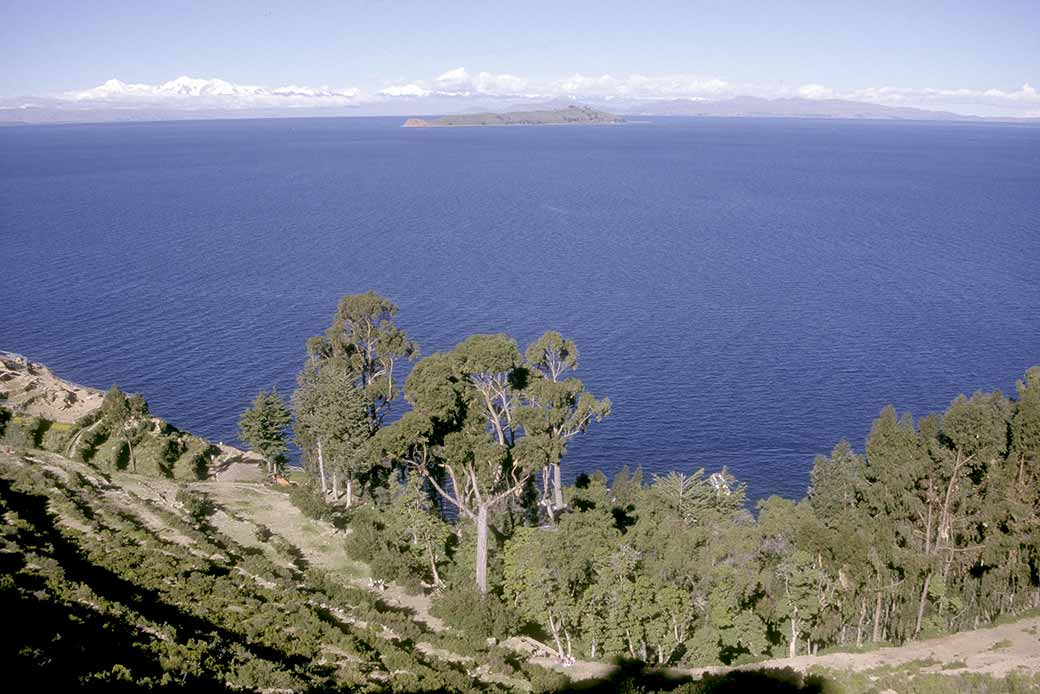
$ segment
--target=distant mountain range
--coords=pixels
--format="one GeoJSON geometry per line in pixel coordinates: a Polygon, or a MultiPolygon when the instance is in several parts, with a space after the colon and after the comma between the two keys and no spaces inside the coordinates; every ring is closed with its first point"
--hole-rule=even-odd
{"type": "MultiPolygon", "coordinates": [[[[215,96],[187,107],[183,101],[130,104],[107,100],[103,93],[73,100],[54,97],[0,98],[0,125],[51,123],[128,122],[200,119],[291,117],[395,116],[486,114],[525,111],[553,111],[579,106],[625,116],[764,117],[969,122],[1006,122],[1040,124],[1040,118],[999,118],[962,115],[950,112],[831,99],[737,97],[719,100],[647,100],[616,98],[554,99],[550,101],[470,97],[400,97],[374,102],[350,103],[351,95],[339,92],[320,95],[328,105],[314,106],[301,98],[300,105],[279,105],[298,96],[287,88],[270,92],[258,91],[256,104],[231,108],[222,106],[219,100],[223,92],[210,90],[215,96]]],[[[197,84],[177,84],[179,94],[197,84]]],[[[111,87],[108,83],[93,91],[111,87]]]]}
{"type": "Polygon", "coordinates": [[[756,97],[744,96],[718,101],[704,101],[674,100],[658,102],[643,108],[632,106],[627,112],[634,114],[655,115],[736,117],[777,117],[924,120],[981,120],[973,116],[964,116],[949,112],[927,110],[908,107],[893,107],[860,102],[828,99],[824,100],[797,98],[768,99],[756,97]]]}

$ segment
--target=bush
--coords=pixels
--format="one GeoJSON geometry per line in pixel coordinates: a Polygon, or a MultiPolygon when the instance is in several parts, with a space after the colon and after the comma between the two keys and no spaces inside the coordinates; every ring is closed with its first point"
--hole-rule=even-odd
{"type": "Polygon", "coordinates": [[[204,494],[196,493],[182,487],[176,494],[176,500],[184,506],[189,515],[197,526],[202,526],[206,525],[208,518],[215,513],[216,509],[215,505],[211,499],[204,494]]]}
{"type": "Polygon", "coordinates": [[[0,415],[0,420],[3,420],[2,427],[4,431],[3,438],[5,444],[21,449],[38,448],[42,445],[43,438],[52,423],[48,420],[38,417],[15,416],[9,411],[3,410],[7,415],[0,415]]]}
{"type": "MultiPolygon", "coordinates": [[[[179,477],[191,479],[206,480],[209,476],[209,466],[212,458],[218,454],[220,449],[216,446],[200,439],[194,439],[184,454],[186,461],[186,471],[182,471],[179,477]]],[[[177,471],[175,467],[175,477],[177,471]]]]}
{"type": "Polygon", "coordinates": [[[474,588],[455,588],[446,592],[439,598],[434,601],[431,612],[452,626],[464,632],[474,647],[480,649],[486,647],[486,637],[507,638],[518,631],[522,622],[510,605],[494,594],[480,596],[474,588]]]}
{"type": "Polygon", "coordinates": [[[310,485],[299,485],[291,488],[289,494],[290,501],[307,517],[316,520],[330,520],[334,512],[324,501],[319,490],[310,485]]]}
{"type": "Polygon", "coordinates": [[[369,565],[373,574],[382,579],[396,582],[412,592],[421,591],[423,579],[430,579],[428,565],[418,557],[408,545],[400,545],[397,538],[386,526],[383,513],[374,509],[362,507],[355,510],[350,514],[349,521],[351,532],[346,541],[346,548],[349,555],[369,565]]]}
{"type": "Polygon", "coordinates": [[[73,452],[73,457],[83,462],[91,462],[95,455],[99,446],[109,438],[109,429],[104,425],[99,425],[97,428],[84,432],[79,439],[73,452]]]}
{"type": "Polygon", "coordinates": [[[174,465],[176,461],[184,451],[184,446],[180,440],[173,436],[163,436],[159,439],[158,446],[158,464],[161,474],[165,477],[170,478],[174,478],[174,465]]]}

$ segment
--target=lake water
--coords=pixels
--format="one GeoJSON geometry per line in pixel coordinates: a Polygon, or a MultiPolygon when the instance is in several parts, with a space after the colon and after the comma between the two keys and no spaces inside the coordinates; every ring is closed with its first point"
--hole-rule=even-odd
{"type": "Polygon", "coordinates": [[[374,288],[400,305],[399,322],[428,353],[449,348],[470,333],[506,331],[525,345],[546,329],[557,329],[578,342],[582,377],[591,391],[612,398],[614,414],[571,448],[565,471],[641,465],[647,473],[728,465],[754,496],[804,494],[813,457],[847,436],[860,451],[872,420],[887,402],[920,415],[944,408],[957,393],[997,388],[1009,392],[1028,366],[1040,363],[1040,128],[1028,126],[676,118],[623,127],[400,129],[401,119],[313,119],[0,128],[0,347],[46,363],[67,379],[103,388],[113,383],[145,395],[155,413],[213,440],[233,440],[238,414],[262,387],[291,392],[307,338],[325,329],[340,295],[374,288]]]}

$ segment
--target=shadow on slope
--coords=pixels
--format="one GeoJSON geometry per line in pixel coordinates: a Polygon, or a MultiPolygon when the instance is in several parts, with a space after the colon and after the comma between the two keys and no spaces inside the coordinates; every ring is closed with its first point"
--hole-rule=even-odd
{"type": "Polygon", "coordinates": [[[213,677],[213,667],[200,668],[188,674],[154,648],[156,640],[169,638],[146,632],[134,619],[134,613],[151,622],[171,626],[186,663],[200,659],[223,670],[235,657],[235,650],[249,652],[288,671],[309,666],[308,661],[263,644],[248,642],[243,636],[167,602],[159,592],[142,587],[87,559],[82,549],[59,531],[55,516],[47,507],[47,497],[16,490],[9,480],[0,478],[0,514],[9,528],[5,533],[19,551],[0,553],[0,605],[8,627],[0,631],[0,652],[14,655],[12,666],[27,681],[77,687],[87,685],[91,678],[103,677],[97,686],[132,688],[133,681],[120,682],[120,674],[150,675],[163,685],[201,690],[226,689],[224,682],[213,677]],[[117,611],[94,609],[77,598],[77,583],[89,588],[92,593],[117,606],[117,611]],[[55,568],[41,567],[47,574],[22,572],[23,567],[51,563],[55,568]]]}
{"type": "Polygon", "coordinates": [[[616,663],[612,672],[605,677],[575,683],[556,691],[566,694],[604,694],[611,693],[650,694],[667,692],[673,694],[742,694],[748,692],[768,694],[832,694],[838,691],[834,684],[817,675],[806,675],[788,668],[781,669],[736,671],[719,674],[706,674],[698,679],[688,676],[681,676],[650,668],[637,661],[622,660],[616,663]]]}

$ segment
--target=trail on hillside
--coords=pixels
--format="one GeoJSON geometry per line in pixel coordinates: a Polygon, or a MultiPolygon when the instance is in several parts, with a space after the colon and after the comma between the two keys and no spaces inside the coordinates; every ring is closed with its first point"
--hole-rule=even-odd
{"type": "Polygon", "coordinates": [[[930,665],[922,665],[921,672],[941,672],[950,674],[975,673],[1003,677],[1014,671],[1031,674],[1040,673],[1040,618],[1028,618],[1007,624],[973,630],[861,653],[834,653],[816,656],[801,656],[791,659],[775,659],[737,668],[705,668],[683,671],[697,676],[706,672],[722,672],[732,669],[754,669],[786,667],[805,672],[815,667],[854,672],[862,672],[887,667],[898,667],[913,663],[935,661],[930,665]]]}

